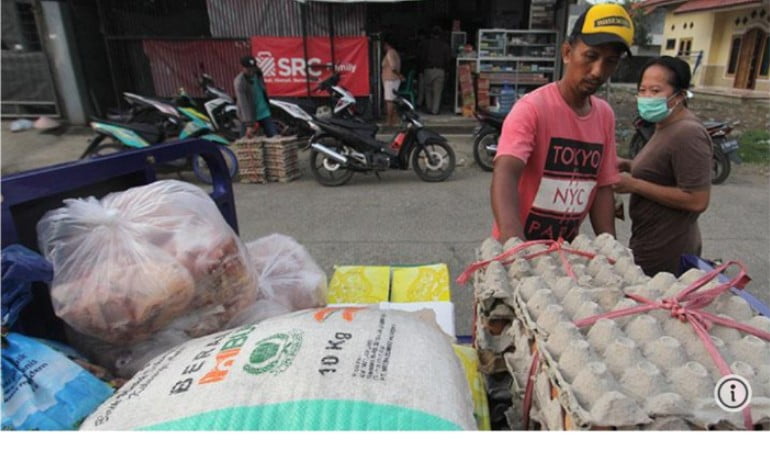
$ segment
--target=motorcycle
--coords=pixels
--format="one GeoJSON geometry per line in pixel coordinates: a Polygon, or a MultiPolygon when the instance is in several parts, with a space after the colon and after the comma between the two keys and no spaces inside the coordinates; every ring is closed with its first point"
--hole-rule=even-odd
{"type": "MultiPolygon", "coordinates": [[[[332,107],[322,106],[314,110],[309,103],[303,103],[304,107],[296,103],[270,99],[271,110],[273,119],[277,126],[280,135],[285,136],[295,135],[301,138],[308,138],[316,132],[308,126],[308,121],[315,117],[321,119],[332,117],[333,118],[349,120],[363,124],[367,122],[358,114],[355,98],[350,91],[339,85],[340,74],[336,72],[321,82],[312,91],[313,93],[324,91],[329,94],[332,107]],[[315,111],[315,116],[306,114],[315,111]]],[[[376,128],[372,134],[376,134],[376,128]]]]}
{"type": "Polygon", "coordinates": [[[341,74],[335,71],[329,78],[320,82],[313,92],[325,91],[330,95],[332,107],[332,116],[343,119],[349,119],[364,122],[360,117],[357,111],[356,100],[352,93],[345,88],[339,85],[341,74]]]}
{"type": "Polygon", "coordinates": [[[406,170],[411,165],[418,177],[427,182],[438,182],[446,180],[453,173],[455,166],[455,153],[444,137],[426,128],[412,104],[404,98],[397,96],[395,100],[396,107],[403,121],[400,130],[395,134],[390,142],[382,142],[375,138],[377,125],[335,118],[325,119],[314,118],[313,125],[318,129],[310,141],[310,157],[311,171],[318,182],[326,186],[338,186],[347,183],[356,172],[366,173],[373,172],[378,176],[380,172],[390,169],[406,170]]]}
{"type": "MultiPolygon", "coordinates": [[[[96,134],[79,159],[84,159],[102,156],[128,149],[145,147],[164,142],[168,139],[178,135],[178,139],[201,138],[223,145],[230,144],[225,138],[212,133],[213,127],[206,117],[192,108],[177,108],[172,105],[159,100],[124,92],[124,96],[132,107],[126,117],[119,119],[126,122],[120,122],[113,120],[93,119],[90,125],[96,134]],[[135,122],[135,119],[146,120],[156,119],[156,123],[135,122]],[[107,139],[113,140],[105,143],[107,139]],[[152,109],[156,110],[153,115],[152,109]]],[[[211,173],[202,158],[196,154],[192,157],[164,165],[164,171],[181,171],[192,168],[197,178],[206,183],[212,183],[211,173]]],[[[232,177],[236,176],[238,169],[237,159],[229,148],[220,147],[232,177]]]]}
{"type": "Polygon", "coordinates": [[[480,124],[473,131],[474,140],[473,149],[474,159],[481,169],[488,171],[493,171],[493,162],[497,149],[497,145],[502,129],[503,123],[507,114],[503,113],[495,113],[484,110],[479,110],[473,113],[480,124]]]}
{"type": "MultiPolygon", "coordinates": [[[[737,139],[726,137],[734,129],[725,122],[703,122],[712,141],[713,158],[712,165],[712,184],[717,185],[723,183],[729,175],[731,170],[731,162],[738,164],[742,162],[738,153],[739,145],[737,139]]],[[[630,141],[629,148],[629,157],[632,159],[637,156],[640,151],[653,135],[655,130],[655,124],[647,121],[637,116],[633,123],[636,130],[630,141]]]]}
{"type": "Polygon", "coordinates": [[[221,134],[232,142],[240,136],[240,122],[238,118],[236,105],[233,98],[225,91],[215,85],[213,80],[210,75],[203,73],[199,79],[199,85],[208,99],[203,103],[205,112],[213,125],[215,131],[221,134]]]}
{"type": "Polygon", "coordinates": [[[90,142],[80,158],[102,155],[128,148],[139,148],[163,142],[169,137],[178,135],[182,127],[182,117],[179,111],[171,104],[155,98],[142,96],[125,91],[123,95],[129,106],[128,111],[112,115],[107,119],[94,118],[90,124],[96,135],[90,142]],[[103,143],[110,138],[111,142],[103,143]]]}
{"type": "Polygon", "coordinates": [[[356,172],[363,173],[374,172],[378,177],[380,172],[390,169],[408,170],[410,163],[419,178],[428,182],[437,182],[446,180],[454,171],[456,161],[454,151],[444,137],[426,128],[422,123],[413,105],[405,99],[397,96],[395,101],[397,109],[403,121],[401,129],[396,133],[390,142],[382,142],[375,138],[378,128],[375,124],[332,118],[324,119],[311,115],[298,106],[288,102],[271,100],[271,104],[283,110],[307,130],[313,132],[309,142],[311,171],[318,182],[325,186],[339,186],[348,182],[356,172]]]}

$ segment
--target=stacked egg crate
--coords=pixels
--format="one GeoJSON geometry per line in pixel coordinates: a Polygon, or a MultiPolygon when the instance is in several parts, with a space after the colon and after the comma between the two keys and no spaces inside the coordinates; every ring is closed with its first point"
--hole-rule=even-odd
{"type": "Polygon", "coordinates": [[[299,147],[299,143],[296,136],[289,136],[287,137],[273,137],[264,139],[264,157],[266,169],[267,180],[271,182],[289,182],[299,178],[301,174],[299,167],[298,153],[299,147]]]}
{"type": "Polygon", "coordinates": [[[230,147],[233,151],[238,161],[239,175],[240,181],[246,183],[267,183],[267,178],[264,157],[263,142],[265,137],[244,138],[244,137],[232,143],[230,147]]]}
{"type": "MultiPolygon", "coordinates": [[[[712,393],[721,375],[691,325],[671,317],[668,311],[656,310],[616,319],[601,319],[591,326],[579,329],[572,322],[606,312],[639,306],[637,302],[623,296],[626,291],[654,300],[673,296],[706,273],[692,269],[678,279],[666,272],[649,279],[634,262],[630,252],[610,236],[604,235],[592,240],[580,234],[569,247],[597,255],[592,259],[572,254],[566,255],[577,280],[567,274],[557,252],[525,260],[524,256],[542,251],[543,247],[527,247],[507,268],[497,261],[474,273],[475,300],[477,312],[476,343],[481,353],[487,353],[498,367],[501,359],[511,378],[512,405],[506,414],[511,429],[523,429],[525,391],[535,349],[539,354],[540,362],[535,371],[530,419],[544,429],[665,429],[744,428],[741,413],[728,413],[717,406],[712,393]],[[496,318],[503,318],[511,323],[497,334],[496,318]]],[[[767,428],[770,420],[770,348],[764,340],[717,324],[710,331],[712,339],[734,373],[747,378],[753,388],[752,419],[757,428],[767,428]]],[[[703,310],[770,332],[770,318],[756,315],[744,299],[725,292],[703,310]]],[[[478,254],[480,259],[490,259],[517,245],[519,240],[510,240],[504,247],[490,238],[484,242],[478,254]]]]}

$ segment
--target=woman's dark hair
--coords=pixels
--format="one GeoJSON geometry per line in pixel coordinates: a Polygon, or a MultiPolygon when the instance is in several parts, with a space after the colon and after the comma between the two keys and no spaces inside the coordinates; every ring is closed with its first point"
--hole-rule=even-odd
{"type": "Polygon", "coordinates": [[[668,81],[670,85],[674,87],[675,93],[684,91],[690,88],[691,78],[691,72],[689,64],[681,59],[668,56],[661,56],[650,60],[645,64],[640,73],[639,81],[637,85],[637,90],[640,86],[642,77],[647,69],[652,66],[657,65],[661,66],[669,70],[669,76],[668,81]]]}

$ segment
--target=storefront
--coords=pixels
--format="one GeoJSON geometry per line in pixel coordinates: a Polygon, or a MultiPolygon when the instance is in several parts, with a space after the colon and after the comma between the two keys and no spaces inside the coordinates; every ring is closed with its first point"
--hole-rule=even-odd
{"type": "MultiPolygon", "coordinates": [[[[462,112],[462,107],[489,106],[500,110],[509,105],[511,89],[516,95],[557,76],[559,60],[541,50],[519,46],[530,43],[544,48],[559,40],[566,21],[567,0],[369,0],[327,0],[319,1],[275,0],[265,1],[243,0],[189,0],[182,9],[173,0],[160,0],[150,3],[122,2],[118,0],[73,0],[65,5],[71,17],[88,18],[100,26],[88,28],[71,26],[75,44],[80,54],[73,64],[90,90],[86,104],[92,114],[101,114],[123,102],[121,94],[126,91],[152,96],[173,97],[182,86],[193,96],[201,96],[196,77],[203,72],[209,73],[220,87],[232,92],[232,80],[240,70],[239,57],[250,52],[260,37],[302,38],[302,50],[287,57],[301,60],[303,68],[320,57],[313,54],[313,45],[306,49],[305,40],[328,47],[319,65],[339,64],[343,51],[337,53],[340,43],[351,37],[368,40],[368,48],[364,50],[367,72],[356,72],[357,86],[364,80],[364,89],[355,93],[371,114],[378,117],[381,104],[381,37],[387,34],[401,55],[404,75],[416,68],[417,36],[438,25],[458,60],[452,64],[444,84],[442,112],[462,112]],[[473,99],[463,98],[458,68],[467,74],[476,73],[480,78],[466,79],[465,95],[472,94],[473,99]],[[458,48],[469,43],[472,48],[471,54],[459,54],[458,48]],[[520,31],[532,29],[547,31],[534,37],[520,31]],[[535,65],[519,59],[539,57],[535,65]],[[494,49],[496,39],[504,48],[494,49]],[[482,82],[478,91],[473,81],[482,82]]],[[[305,81],[304,97],[323,104],[323,99],[312,93],[314,81],[305,81]]],[[[343,73],[343,84],[350,84],[343,73]]]]}
{"type": "Polygon", "coordinates": [[[423,0],[390,4],[371,3],[367,5],[366,29],[369,34],[386,34],[401,55],[403,75],[417,69],[417,44],[422,36],[436,25],[443,30],[442,38],[451,45],[454,62],[447,75],[442,101],[442,111],[468,115],[477,106],[499,111],[507,111],[518,96],[558,77],[560,69],[558,50],[566,23],[568,5],[566,0],[480,0],[474,1],[452,0],[423,0]]]}

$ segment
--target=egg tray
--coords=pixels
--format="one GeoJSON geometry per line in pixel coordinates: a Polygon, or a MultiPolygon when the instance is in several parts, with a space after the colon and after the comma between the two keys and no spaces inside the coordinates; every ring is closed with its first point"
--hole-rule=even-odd
{"type": "MultiPolygon", "coordinates": [[[[608,235],[592,240],[580,234],[571,244],[572,248],[596,254],[593,259],[571,254],[567,256],[577,280],[568,277],[556,252],[527,260],[521,257],[541,251],[542,247],[529,247],[507,268],[495,261],[473,275],[477,314],[477,346],[500,357],[513,378],[514,406],[508,417],[515,419],[531,363],[532,350],[536,347],[542,360],[535,377],[533,405],[530,417],[547,429],[634,428],[674,429],[744,428],[741,414],[724,412],[713,399],[713,388],[721,375],[690,325],[670,317],[669,311],[657,310],[612,320],[604,319],[585,329],[574,327],[573,321],[612,310],[638,306],[637,302],[624,297],[624,292],[632,292],[653,300],[674,295],[706,273],[692,269],[679,279],[666,272],[649,279],[634,262],[630,252],[608,235]],[[490,335],[485,325],[500,307],[510,310],[510,323],[499,335],[490,335]]],[[[737,330],[715,325],[710,331],[714,342],[734,372],[748,378],[754,391],[751,407],[755,425],[766,428],[770,419],[770,351],[767,343],[754,336],[744,336],[737,330]]],[[[726,292],[703,310],[770,331],[770,319],[757,315],[742,298],[726,292]]],[[[519,240],[511,240],[503,247],[494,240],[486,240],[478,253],[480,258],[491,258],[516,245],[519,240]]]]}

